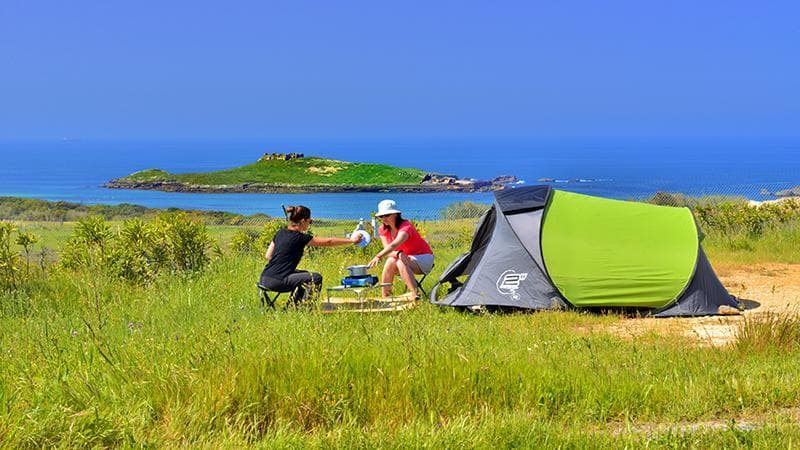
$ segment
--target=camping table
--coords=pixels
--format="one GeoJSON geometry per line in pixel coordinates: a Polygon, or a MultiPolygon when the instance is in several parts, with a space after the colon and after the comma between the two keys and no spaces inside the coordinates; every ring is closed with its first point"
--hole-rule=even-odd
{"type": "MultiPolygon", "coordinates": [[[[354,294],[357,300],[362,302],[366,301],[369,294],[383,287],[392,286],[392,283],[379,283],[373,286],[367,286],[361,287],[340,285],[326,288],[327,300],[330,303],[331,293],[341,292],[354,294]]],[[[391,297],[393,300],[394,296],[391,297]]]]}

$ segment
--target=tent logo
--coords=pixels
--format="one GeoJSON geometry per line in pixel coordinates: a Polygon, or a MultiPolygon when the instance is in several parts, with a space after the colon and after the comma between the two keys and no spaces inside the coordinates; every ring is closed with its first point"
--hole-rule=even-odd
{"type": "Polygon", "coordinates": [[[496,285],[499,293],[503,295],[510,295],[513,300],[519,300],[520,296],[517,292],[520,286],[520,282],[525,280],[529,273],[518,273],[513,270],[507,270],[501,274],[497,281],[496,285]]]}

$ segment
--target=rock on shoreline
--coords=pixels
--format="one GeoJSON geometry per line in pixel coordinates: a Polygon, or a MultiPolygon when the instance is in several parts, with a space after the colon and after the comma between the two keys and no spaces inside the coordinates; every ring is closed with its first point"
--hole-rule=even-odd
{"type": "Polygon", "coordinates": [[[775,192],[775,193],[772,194],[777,197],[800,197],[800,186],[796,186],[792,188],[775,192]]]}

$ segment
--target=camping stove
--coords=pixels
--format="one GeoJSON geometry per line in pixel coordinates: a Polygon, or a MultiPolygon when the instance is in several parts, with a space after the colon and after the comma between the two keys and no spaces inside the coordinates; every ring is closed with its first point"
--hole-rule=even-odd
{"type": "Polygon", "coordinates": [[[373,275],[360,275],[356,276],[348,276],[343,278],[341,284],[346,287],[370,287],[375,285],[378,281],[377,277],[373,275]]]}

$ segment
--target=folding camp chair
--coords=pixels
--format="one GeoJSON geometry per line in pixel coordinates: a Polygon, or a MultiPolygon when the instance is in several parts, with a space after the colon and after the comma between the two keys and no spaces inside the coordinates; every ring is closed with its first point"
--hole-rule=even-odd
{"type": "Polygon", "coordinates": [[[274,310],[277,301],[279,297],[283,292],[278,292],[272,291],[266,287],[259,283],[255,283],[259,290],[260,298],[262,307],[268,307],[274,310]],[[271,295],[271,293],[275,295],[271,295]]]}
{"type": "Polygon", "coordinates": [[[416,273],[415,275],[415,279],[417,286],[417,287],[422,293],[425,297],[426,299],[430,297],[429,296],[428,292],[424,289],[423,284],[425,280],[430,273],[432,273],[434,266],[435,268],[435,263],[431,268],[431,270],[427,273],[423,273],[421,277],[420,278],[416,278],[416,273]]]}
{"type": "Polygon", "coordinates": [[[429,297],[428,292],[424,289],[423,284],[430,272],[422,275],[422,277],[418,279],[415,278],[417,285],[418,288],[427,299],[429,297]]]}

